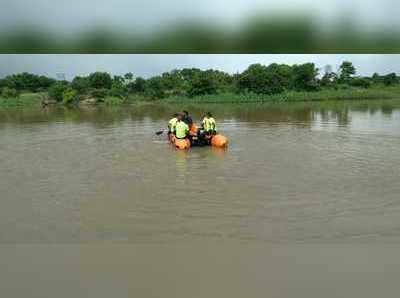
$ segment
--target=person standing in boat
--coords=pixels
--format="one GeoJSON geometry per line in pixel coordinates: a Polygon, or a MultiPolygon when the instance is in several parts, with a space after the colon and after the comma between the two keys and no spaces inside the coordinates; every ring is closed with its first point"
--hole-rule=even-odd
{"type": "Polygon", "coordinates": [[[184,118],[183,121],[190,127],[192,126],[193,122],[192,117],[190,115],[188,111],[183,111],[184,118]]]}
{"type": "Polygon", "coordinates": [[[180,139],[184,139],[188,137],[189,133],[189,126],[184,121],[185,116],[183,114],[179,114],[177,119],[178,119],[175,126],[175,134],[176,138],[180,139]]]}
{"type": "Polygon", "coordinates": [[[199,131],[198,130],[198,126],[194,123],[192,118],[188,111],[183,111],[183,115],[184,117],[183,121],[189,126],[189,139],[193,144],[193,141],[197,139],[199,131]]]}

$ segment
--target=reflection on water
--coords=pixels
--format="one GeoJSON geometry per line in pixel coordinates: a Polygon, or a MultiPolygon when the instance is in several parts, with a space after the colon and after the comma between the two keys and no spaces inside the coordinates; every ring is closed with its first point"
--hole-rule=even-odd
{"type": "Polygon", "coordinates": [[[181,185],[179,186],[183,187],[186,183],[186,177],[189,173],[188,172],[188,152],[186,151],[177,151],[176,154],[176,164],[177,180],[181,185]]]}
{"type": "Polygon", "coordinates": [[[78,108],[58,107],[47,107],[43,109],[32,109],[14,108],[0,109],[0,125],[11,123],[15,124],[66,121],[80,123],[87,122],[99,127],[116,122],[117,123],[129,119],[140,122],[149,122],[167,119],[177,110],[188,109],[198,118],[207,111],[211,110],[219,117],[225,120],[250,122],[256,125],[258,121],[270,123],[290,121],[294,124],[303,125],[311,125],[317,117],[325,121],[337,121],[342,127],[350,123],[349,112],[360,112],[371,115],[378,113],[391,118],[393,111],[400,109],[400,102],[396,100],[383,100],[381,101],[362,101],[318,102],[312,103],[308,102],[280,104],[238,104],[234,105],[218,104],[195,105],[191,104],[180,105],[152,104],[136,106],[108,107],[103,106],[95,107],[90,106],[78,108]]]}
{"type": "Polygon", "coordinates": [[[77,243],[100,242],[149,243],[177,243],[199,240],[224,240],[264,243],[337,243],[378,241],[399,242],[399,227],[400,205],[398,201],[400,170],[400,101],[385,101],[300,103],[253,105],[170,105],[146,105],[140,106],[31,109],[0,109],[0,186],[2,205],[0,212],[0,243],[77,243]],[[207,147],[178,151],[168,144],[165,135],[156,136],[155,132],[165,127],[168,119],[173,111],[185,109],[191,110],[196,121],[207,110],[213,111],[223,134],[230,138],[230,147],[225,150],[207,147]]]}

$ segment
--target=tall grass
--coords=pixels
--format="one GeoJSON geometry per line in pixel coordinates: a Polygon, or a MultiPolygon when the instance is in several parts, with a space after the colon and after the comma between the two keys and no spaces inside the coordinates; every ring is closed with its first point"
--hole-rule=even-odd
{"type": "Polygon", "coordinates": [[[116,105],[120,105],[126,102],[127,101],[123,98],[114,96],[109,96],[104,99],[104,104],[110,106],[116,105]]]}
{"type": "Polygon", "coordinates": [[[41,104],[42,98],[42,94],[40,93],[23,93],[18,96],[19,97],[13,98],[7,98],[0,96],[0,107],[7,107],[26,106],[32,106],[41,104]]]}
{"type": "Polygon", "coordinates": [[[180,103],[184,102],[191,103],[251,103],[274,102],[288,102],[311,101],[338,100],[358,100],[381,99],[400,99],[400,87],[382,87],[380,88],[374,88],[366,89],[360,88],[336,89],[325,89],[313,92],[302,92],[290,91],[279,94],[271,95],[249,94],[242,94],[226,93],[214,95],[208,95],[191,97],[174,96],[159,100],[159,101],[171,103],[180,103]]]}

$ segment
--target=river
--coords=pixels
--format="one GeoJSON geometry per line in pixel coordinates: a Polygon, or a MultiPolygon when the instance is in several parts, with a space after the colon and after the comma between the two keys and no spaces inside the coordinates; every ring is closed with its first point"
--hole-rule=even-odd
{"type": "MultiPolygon", "coordinates": [[[[40,244],[105,244],[190,245],[194,243],[233,243],[225,265],[235,258],[235,245],[270,244],[276,245],[313,244],[324,245],[390,243],[400,243],[400,101],[370,101],[234,105],[173,106],[151,105],[104,107],[32,109],[12,108],[0,110],[0,243],[17,245],[40,244]],[[204,111],[213,111],[221,133],[231,140],[227,151],[207,147],[178,151],[167,143],[165,135],[156,136],[155,132],[164,128],[173,111],[189,109],[196,121],[204,111]]],[[[276,298],[298,293],[297,297],[307,297],[310,291],[296,292],[296,287],[280,293],[279,283],[273,283],[276,298]]],[[[330,263],[338,279],[342,273],[335,267],[340,255],[330,263]]],[[[288,260],[278,248],[274,257],[288,260]]],[[[320,294],[326,297],[335,297],[331,291],[328,296],[322,286],[320,294]]],[[[254,257],[250,262],[255,266],[262,259],[254,257]]],[[[314,258],[303,255],[303,263],[314,258]]],[[[345,257],[346,262],[353,260],[354,255],[345,257]]],[[[175,261],[173,251],[166,254],[175,261]]],[[[229,265],[222,274],[230,273],[229,265]]],[[[99,260],[108,254],[105,250],[99,260]]],[[[189,282],[185,288],[192,290],[189,282]]],[[[231,289],[230,298],[236,292],[231,289]]],[[[47,272],[55,271],[52,266],[47,272]]],[[[398,267],[392,269],[398,273],[398,267]]]]}

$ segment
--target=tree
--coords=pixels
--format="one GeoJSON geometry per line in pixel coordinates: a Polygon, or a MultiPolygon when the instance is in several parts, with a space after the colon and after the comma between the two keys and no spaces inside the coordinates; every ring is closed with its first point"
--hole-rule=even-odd
{"type": "Polygon", "coordinates": [[[165,97],[165,93],[164,90],[161,76],[156,76],[146,80],[145,88],[145,92],[148,97],[156,99],[160,99],[165,97]]]}
{"type": "Polygon", "coordinates": [[[372,76],[372,80],[374,84],[377,84],[382,82],[382,78],[379,74],[375,72],[372,76]]]}
{"type": "Polygon", "coordinates": [[[37,91],[42,90],[46,90],[53,85],[56,81],[55,79],[49,78],[43,75],[38,77],[38,85],[36,89],[34,90],[37,91]]]}
{"type": "Polygon", "coordinates": [[[272,64],[267,67],[263,65],[259,64],[253,64],[248,67],[239,77],[237,83],[239,93],[240,92],[250,92],[260,94],[277,94],[282,92],[289,87],[290,83],[291,72],[289,68],[276,64],[272,64]]]}
{"type": "Polygon", "coordinates": [[[128,90],[127,86],[124,85],[121,81],[117,80],[112,84],[112,85],[111,89],[108,91],[108,95],[113,97],[124,98],[127,96],[128,90]]]}
{"type": "Polygon", "coordinates": [[[191,97],[195,96],[211,94],[215,94],[217,91],[216,85],[212,76],[210,76],[210,73],[204,72],[200,72],[194,77],[191,85],[188,91],[188,95],[191,97]]]}
{"type": "Polygon", "coordinates": [[[356,70],[352,63],[348,61],[345,61],[341,64],[340,69],[340,78],[339,76],[340,83],[350,83],[351,78],[356,74],[356,70]]]}
{"type": "Polygon", "coordinates": [[[97,72],[90,74],[88,78],[89,82],[89,86],[92,88],[100,89],[104,88],[105,89],[110,89],[112,85],[113,80],[109,74],[105,72],[97,72]]]}
{"type": "Polygon", "coordinates": [[[82,77],[78,76],[74,78],[71,83],[71,87],[78,92],[82,94],[83,93],[87,92],[90,86],[90,83],[88,78],[86,77],[82,77]]]}
{"type": "Polygon", "coordinates": [[[68,82],[64,81],[59,81],[57,82],[49,88],[48,93],[50,97],[51,98],[59,102],[63,101],[63,94],[68,88],[68,82]]]}
{"type": "Polygon", "coordinates": [[[396,74],[397,73],[391,73],[389,74],[385,76],[384,75],[383,81],[386,86],[390,86],[392,85],[399,84],[399,79],[396,74]]]}
{"type": "Polygon", "coordinates": [[[317,77],[318,75],[318,68],[316,68],[314,63],[308,63],[300,65],[295,65],[292,67],[293,71],[293,85],[296,90],[303,91],[313,91],[317,89],[318,87],[317,77]]]}
{"type": "Polygon", "coordinates": [[[130,93],[141,93],[145,92],[146,80],[141,77],[137,77],[134,81],[128,84],[128,89],[130,93]]]}
{"type": "Polygon", "coordinates": [[[1,87],[5,87],[13,89],[16,89],[17,87],[17,86],[14,80],[12,80],[10,76],[7,76],[7,77],[1,80],[1,87]]]}
{"type": "Polygon", "coordinates": [[[322,78],[320,82],[321,86],[326,87],[336,87],[338,82],[338,77],[336,73],[332,72],[328,73],[326,72],[322,78]]]}
{"type": "Polygon", "coordinates": [[[268,78],[267,69],[264,65],[258,64],[252,64],[241,74],[238,80],[238,88],[239,92],[251,92],[260,94],[264,93],[268,93],[265,87],[268,82],[268,78]]]}
{"type": "Polygon", "coordinates": [[[123,85],[125,80],[124,77],[116,75],[113,76],[112,84],[114,84],[123,85]]]}
{"type": "Polygon", "coordinates": [[[20,91],[28,91],[35,92],[47,90],[51,85],[55,83],[55,80],[42,75],[41,76],[25,72],[18,74],[10,75],[5,78],[3,84],[10,88],[14,88],[20,91]]]}
{"type": "Polygon", "coordinates": [[[274,75],[278,77],[278,80],[284,90],[293,88],[293,78],[294,73],[293,71],[293,67],[290,66],[285,64],[279,64],[273,63],[267,68],[270,69],[274,74],[274,75]]]}
{"type": "Polygon", "coordinates": [[[162,82],[165,89],[166,90],[173,94],[179,94],[183,90],[184,84],[183,78],[178,70],[174,70],[171,72],[167,72],[162,74],[162,82]]]}
{"type": "Polygon", "coordinates": [[[128,74],[127,72],[124,76],[125,81],[129,84],[129,83],[133,81],[133,77],[134,77],[132,73],[130,71],[128,74]]]}
{"type": "Polygon", "coordinates": [[[213,79],[218,92],[229,92],[234,91],[234,81],[233,76],[225,72],[217,70],[213,70],[211,69],[206,71],[213,79]]]}
{"type": "Polygon", "coordinates": [[[185,68],[181,70],[180,73],[184,81],[189,82],[193,81],[194,77],[199,73],[201,72],[201,70],[197,68],[185,68]]]}

